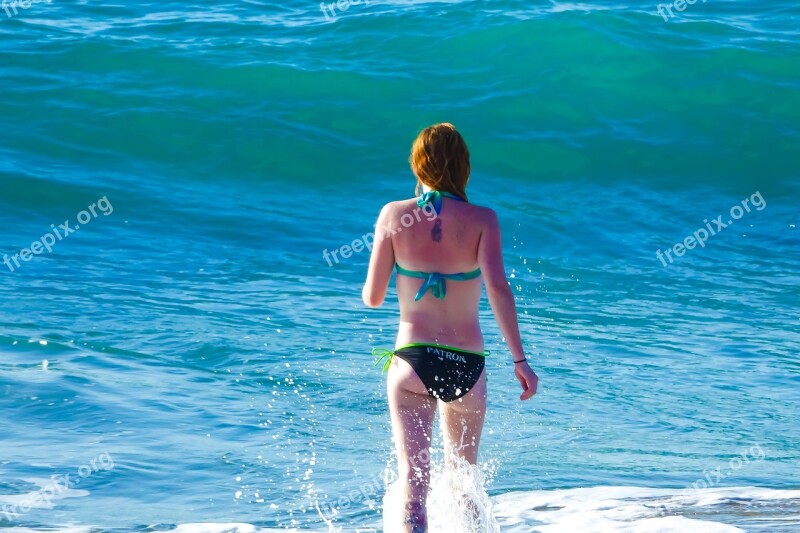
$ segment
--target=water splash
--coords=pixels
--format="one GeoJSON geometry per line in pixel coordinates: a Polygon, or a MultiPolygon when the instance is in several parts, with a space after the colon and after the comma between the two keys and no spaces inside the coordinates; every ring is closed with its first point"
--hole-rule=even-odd
{"type": "MultiPolygon", "coordinates": [[[[486,490],[491,481],[496,465],[491,462],[480,465],[472,465],[457,457],[450,465],[441,460],[432,461],[431,480],[427,504],[428,530],[440,533],[500,533],[499,525],[493,514],[493,504],[486,490]]],[[[395,482],[388,486],[383,502],[384,515],[383,530],[387,533],[401,533],[403,521],[403,496],[401,483],[395,482]]]]}

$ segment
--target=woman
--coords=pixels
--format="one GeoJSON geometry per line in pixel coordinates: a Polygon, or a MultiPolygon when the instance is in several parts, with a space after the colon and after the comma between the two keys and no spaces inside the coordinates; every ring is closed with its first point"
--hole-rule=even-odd
{"type": "Polygon", "coordinates": [[[429,481],[429,452],[434,414],[438,402],[444,435],[446,460],[451,465],[456,455],[472,464],[476,464],[486,408],[486,386],[483,339],[477,314],[483,282],[489,301],[512,356],[516,376],[523,388],[522,401],[531,398],[536,393],[538,378],[526,361],[519,333],[514,299],[504,272],[499,224],[494,210],[468,203],[465,189],[470,175],[469,151],[462,137],[451,124],[443,123],[424,129],[414,142],[410,158],[411,167],[417,179],[417,198],[389,203],[382,209],[377,222],[376,238],[362,295],[366,306],[377,307],[383,303],[392,273],[396,266],[400,319],[395,351],[389,354],[387,386],[393,433],[398,455],[401,482],[405,483],[404,531],[418,533],[427,531],[425,505],[429,481]],[[436,211],[436,217],[420,218],[419,208],[436,211]]]}

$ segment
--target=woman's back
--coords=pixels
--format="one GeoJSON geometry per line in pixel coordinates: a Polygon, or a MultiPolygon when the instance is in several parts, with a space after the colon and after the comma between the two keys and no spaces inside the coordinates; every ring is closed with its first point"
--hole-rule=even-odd
{"type": "MultiPolygon", "coordinates": [[[[388,219],[395,232],[391,237],[396,263],[404,269],[421,272],[447,274],[470,273],[479,268],[478,249],[490,210],[451,198],[443,198],[438,217],[419,216],[421,210],[416,199],[392,203],[388,219]]],[[[478,322],[478,308],[481,294],[482,280],[480,276],[467,280],[445,279],[445,298],[437,298],[432,290],[427,290],[417,302],[414,298],[427,280],[398,274],[396,283],[400,308],[400,326],[398,343],[433,341],[482,351],[483,341],[478,322]]],[[[426,213],[434,214],[430,208],[426,213]]]]}

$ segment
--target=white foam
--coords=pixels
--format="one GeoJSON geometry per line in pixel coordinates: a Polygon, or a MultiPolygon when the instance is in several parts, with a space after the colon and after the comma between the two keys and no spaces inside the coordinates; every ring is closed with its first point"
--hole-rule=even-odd
{"type": "MultiPolygon", "coordinates": [[[[800,490],[782,490],[753,487],[713,488],[699,490],[659,489],[605,486],[547,491],[531,491],[508,493],[489,499],[484,490],[487,480],[486,468],[468,467],[446,472],[434,462],[428,508],[430,533],[530,533],[683,533],[695,531],[706,533],[738,533],[746,530],[716,521],[716,517],[731,515],[722,508],[718,511],[715,507],[747,502],[758,508],[771,507],[771,512],[764,511],[774,523],[781,523],[781,531],[800,531],[800,490]],[[703,519],[693,518],[701,514],[703,519]]],[[[245,533],[357,531],[363,533],[380,531],[375,527],[356,527],[351,524],[339,523],[292,529],[260,528],[247,523],[185,523],[170,529],[152,530],[167,533],[245,533]]],[[[394,504],[399,502],[398,485],[393,483],[384,498],[386,533],[393,533],[402,522],[402,507],[394,504]]],[[[62,526],[37,529],[14,527],[4,529],[3,533],[89,533],[94,528],[83,526],[62,526]]],[[[9,496],[0,496],[0,502],[8,500],[9,496]]]]}
{"type": "MultiPolygon", "coordinates": [[[[433,462],[432,466],[430,490],[427,502],[427,516],[430,533],[466,533],[470,532],[499,533],[500,527],[494,516],[493,503],[486,491],[487,481],[487,473],[478,466],[469,464],[460,459],[451,468],[444,468],[441,462],[433,462]]],[[[387,533],[398,533],[402,532],[404,503],[400,483],[396,482],[389,486],[383,500],[384,518],[383,530],[387,533]]]]}
{"type": "Polygon", "coordinates": [[[15,527],[3,528],[3,533],[91,533],[93,528],[81,526],[72,527],[68,526],[62,526],[57,528],[39,529],[34,529],[23,527],[15,527]]]}
{"type": "Polygon", "coordinates": [[[713,521],[714,512],[707,509],[702,520],[683,516],[695,513],[701,508],[742,500],[763,502],[768,501],[792,501],[794,506],[800,505],[800,491],[766,489],[753,487],[717,488],[693,490],[601,486],[589,488],[509,493],[495,498],[495,512],[504,532],[515,533],[528,532],[550,533],[568,531],[643,533],[674,533],[690,531],[701,531],[709,533],[729,533],[745,531],[737,527],[713,521]]]}
{"type": "MultiPolygon", "coordinates": [[[[248,523],[189,523],[179,525],[173,529],[169,530],[153,530],[162,533],[271,533],[275,532],[288,533],[300,531],[296,529],[282,529],[260,528],[248,523]]],[[[326,531],[326,529],[316,529],[313,531],[326,531]]]]}
{"type": "MultiPolygon", "coordinates": [[[[155,529],[151,531],[162,533],[296,533],[300,530],[294,529],[282,529],[260,528],[250,524],[244,523],[188,523],[179,525],[173,529],[169,530],[155,529]]],[[[2,529],[3,533],[90,533],[93,531],[97,531],[97,527],[87,526],[61,526],[59,527],[49,527],[40,529],[36,529],[24,527],[10,527],[2,529]]],[[[324,529],[316,529],[314,530],[302,530],[305,531],[327,531],[324,529]]]]}
{"type": "Polygon", "coordinates": [[[170,531],[173,533],[255,533],[259,531],[263,531],[250,524],[244,523],[195,523],[193,524],[183,524],[170,531]]]}

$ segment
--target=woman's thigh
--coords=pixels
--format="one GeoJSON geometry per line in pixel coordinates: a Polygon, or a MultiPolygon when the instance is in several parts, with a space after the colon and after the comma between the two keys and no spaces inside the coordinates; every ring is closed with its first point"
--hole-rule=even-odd
{"type": "Polygon", "coordinates": [[[424,386],[405,361],[395,358],[387,380],[387,391],[391,415],[393,432],[401,470],[418,471],[422,476],[419,481],[427,481],[428,468],[433,422],[435,414],[436,400],[428,395],[424,386]],[[404,369],[403,365],[409,368],[404,369]]]}
{"type": "Polygon", "coordinates": [[[473,388],[463,397],[448,403],[440,402],[440,409],[441,423],[444,436],[446,456],[450,462],[455,454],[471,464],[476,464],[480,442],[486,411],[487,386],[486,381],[486,373],[485,368],[480,377],[473,388]]]}

